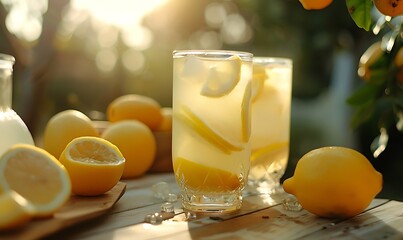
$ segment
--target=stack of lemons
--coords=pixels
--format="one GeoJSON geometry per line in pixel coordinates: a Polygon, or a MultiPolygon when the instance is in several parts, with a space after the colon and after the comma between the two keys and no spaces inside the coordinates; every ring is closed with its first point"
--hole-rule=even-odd
{"type": "Polygon", "coordinates": [[[110,103],[107,110],[108,124],[101,134],[94,126],[93,122],[82,112],[75,110],[65,110],[53,116],[46,125],[43,137],[43,148],[24,144],[19,144],[12,147],[0,157],[0,231],[11,229],[22,225],[34,217],[49,217],[63,206],[68,200],[71,194],[86,196],[95,196],[105,193],[114,187],[121,178],[133,178],[142,176],[152,166],[156,153],[156,141],[152,131],[170,131],[172,126],[171,112],[169,108],[162,108],[154,99],[144,96],[131,94],[119,97],[110,103]]]}

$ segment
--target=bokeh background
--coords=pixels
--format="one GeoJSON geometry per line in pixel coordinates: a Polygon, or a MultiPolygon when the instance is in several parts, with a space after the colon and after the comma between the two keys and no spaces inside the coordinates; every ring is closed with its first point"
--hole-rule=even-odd
{"type": "Polygon", "coordinates": [[[94,120],[104,120],[107,104],[120,95],[131,93],[146,95],[155,99],[164,107],[170,107],[172,99],[172,51],[176,49],[222,49],[247,51],[259,56],[288,57],[294,62],[290,160],[284,179],[292,175],[297,161],[303,154],[315,148],[332,145],[351,147],[363,153],[384,176],[384,188],[379,197],[403,200],[403,137],[397,130],[390,132],[388,148],[377,158],[373,158],[370,148],[371,141],[379,134],[376,117],[355,130],[349,126],[353,109],[345,102],[355,89],[364,83],[357,76],[358,59],[368,47],[381,37],[357,27],[349,15],[344,1],[335,1],[326,9],[319,11],[305,11],[297,0],[146,0],[0,0],[0,52],[12,55],[17,59],[14,69],[13,108],[23,119],[36,139],[40,138],[47,121],[56,113],[66,109],[78,109],[94,120]]]}

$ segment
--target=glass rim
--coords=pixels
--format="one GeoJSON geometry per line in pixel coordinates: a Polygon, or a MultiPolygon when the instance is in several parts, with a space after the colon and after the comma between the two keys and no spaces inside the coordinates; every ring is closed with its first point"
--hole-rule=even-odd
{"type": "Polygon", "coordinates": [[[256,63],[269,64],[273,63],[278,64],[288,65],[292,65],[293,61],[291,58],[281,57],[270,57],[258,56],[254,56],[253,58],[253,62],[256,63]]]}
{"type": "Polygon", "coordinates": [[[216,56],[214,57],[223,56],[229,56],[236,55],[243,59],[253,59],[253,54],[249,52],[242,51],[228,50],[174,50],[173,53],[173,57],[177,57],[192,56],[190,55],[196,56],[211,57],[216,56]]]}

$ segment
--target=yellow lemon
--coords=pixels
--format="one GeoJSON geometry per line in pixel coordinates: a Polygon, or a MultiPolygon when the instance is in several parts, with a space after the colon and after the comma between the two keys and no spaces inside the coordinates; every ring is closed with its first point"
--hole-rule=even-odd
{"type": "Polygon", "coordinates": [[[14,190],[30,202],[35,208],[35,216],[49,216],[59,209],[69,199],[71,192],[71,183],[67,172],[61,163],[50,154],[44,150],[31,145],[21,144],[17,144],[4,153],[0,159],[0,192],[6,192],[14,190]]]}
{"type": "Polygon", "coordinates": [[[75,138],[83,136],[99,136],[98,132],[93,125],[91,121],[86,115],[79,111],[75,110],[65,110],[53,116],[48,122],[45,128],[43,139],[43,148],[53,155],[54,157],[58,158],[69,142],[75,138]]]}
{"type": "Polygon", "coordinates": [[[157,129],[163,119],[160,106],[158,102],[153,99],[149,97],[140,95],[132,94],[127,94],[129,95],[124,95],[117,98],[110,103],[107,108],[107,117],[110,122],[115,122],[125,120],[137,120],[142,122],[148,126],[152,130],[157,129]]]}
{"type": "Polygon", "coordinates": [[[172,129],[172,108],[168,107],[166,107],[161,109],[161,113],[163,118],[160,124],[156,130],[159,131],[171,131],[172,129]]]}
{"type": "Polygon", "coordinates": [[[30,221],[33,216],[35,211],[33,205],[19,194],[12,190],[7,192],[0,195],[0,231],[14,229],[21,226],[30,221]]]}
{"type": "Polygon", "coordinates": [[[312,213],[322,217],[346,218],[355,216],[367,208],[373,199],[382,190],[382,175],[376,171],[366,157],[360,153],[352,149],[340,147],[325,147],[313,150],[304,155],[298,162],[295,171],[294,176],[284,181],[283,186],[285,191],[296,196],[303,208],[312,213]]]}
{"type": "Polygon", "coordinates": [[[184,183],[188,189],[189,188],[194,191],[219,192],[233,191],[241,187],[240,180],[236,174],[223,170],[216,168],[205,166],[183,158],[176,158],[173,163],[175,172],[175,177],[179,183],[184,183]]]}
{"type": "Polygon", "coordinates": [[[146,125],[139,121],[133,120],[128,120],[124,121],[120,121],[112,124],[102,133],[101,137],[109,141],[114,144],[119,148],[126,160],[126,163],[122,178],[132,178],[141,176],[151,167],[154,161],[156,153],[156,141],[152,132],[146,125]]]}
{"type": "Polygon", "coordinates": [[[79,137],[72,140],[66,147],[62,153],[59,160],[65,167],[67,170],[71,179],[72,185],[72,192],[77,195],[90,196],[94,196],[102,194],[113,188],[119,181],[122,175],[125,163],[125,160],[119,149],[114,145],[108,141],[98,137],[79,137]]]}

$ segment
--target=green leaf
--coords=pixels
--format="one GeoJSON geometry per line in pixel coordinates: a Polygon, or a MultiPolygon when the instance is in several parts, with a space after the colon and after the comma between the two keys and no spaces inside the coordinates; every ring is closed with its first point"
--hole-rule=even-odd
{"type": "Polygon", "coordinates": [[[373,102],[378,94],[379,90],[376,86],[370,84],[366,84],[362,86],[362,87],[358,89],[347,99],[347,103],[354,106],[358,106],[368,104],[371,102],[373,102]]]}
{"type": "Polygon", "coordinates": [[[369,31],[371,23],[371,16],[372,0],[346,0],[346,4],[351,17],[354,21],[357,26],[366,30],[367,31],[369,31]]]}
{"type": "Polygon", "coordinates": [[[352,128],[356,129],[358,127],[362,124],[369,120],[374,113],[374,104],[369,104],[358,108],[356,112],[353,115],[351,120],[351,124],[352,128]]]}
{"type": "Polygon", "coordinates": [[[385,68],[379,68],[381,69],[376,69],[370,70],[370,77],[369,82],[370,84],[380,86],[386,82],[389,76],[389,70],[385,68]]]}

